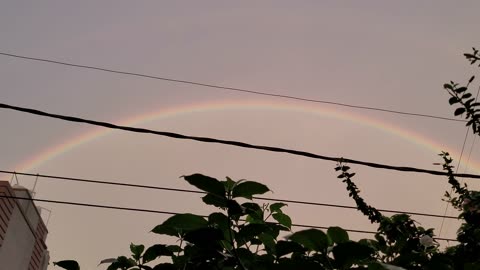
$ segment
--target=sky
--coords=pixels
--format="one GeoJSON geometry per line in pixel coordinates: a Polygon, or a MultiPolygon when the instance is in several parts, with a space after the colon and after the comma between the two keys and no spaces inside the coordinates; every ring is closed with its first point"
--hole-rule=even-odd
{"type": "MultiPolygon", "coordinates": [[[[463,53],[480,44],[478,30],[479,1],[261,1],[226,2],[222,1],[177,1],[173,2],[133,1],[48,1],[0,1],[1,52],[82,64],[177,79],[222,85],[271,93],[449,117],[453,117],[453,108],[448,105],[448,95],[441,87],[450,80],[464,82],[478,71],[463,58],[463,53]]],[[[301,150],[329,156],[343,157],[389,164],[440,170],[438,153],[446,149],[458,160],[466,131],[464,123],[392,114],[275,98],[36,62],[0,56],[1,102],[50,112],[191,135],[211,137],[301,150]]],[[[179,176],[200,173],[218,178],[249,179],[267,184],[273,192],[267,197],[353,205],[334,170],[335,163],[282,154],[108,130],[0,109],[2,129],[0,169],[169,187],[190,188],[179,176]]],[[[51,212],[47,242],[52,260],[77,259],[84,269],[97,269],[99,260],[128,254],[130,242],[149,244],[170,241],[148,232],[169,216],[37,203],[51,212]]],[[[444,177],[381,170],[352,165],[356,181],[366,201],[379,208],[442,214],[446,205],[441,199],[448,186],[444,177]]],[[[198,195],[65,182],[39,178],[35,190],[36,198],[206,214],[215,209],[203,206],[198,195]]],[[[374,229],[365,217],[351,210],[289,204],[286,211],[295,223],[365,230],[374,229]]],[[[480,173],[480,144],[469,134],[459,172],[480,173]]],[[[441,218],[413,217],[426,227],[440,228],[441,218]]],[[[457,223],[446,222],[441,237],[454,237],[457,223]]],[[[19,183],[31,189],[36,181],[33,177],[19,177],[19,183]]],[[[478,181],[464,180],[474,188],[479,188],[478,181]]],[[[0,179],[10,181],[11,175],[3,174],[0,179]]],[[[357,239],[368,235],[350,234],[357,239]]]]}

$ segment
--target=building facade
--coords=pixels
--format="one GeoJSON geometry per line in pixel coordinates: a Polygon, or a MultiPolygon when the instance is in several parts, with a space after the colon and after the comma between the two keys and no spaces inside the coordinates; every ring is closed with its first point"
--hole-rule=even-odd
{"type": "MultiPolygon", "coordinates": [[[[45,224],[40,215],[40,211],[31,200],[6,198],[0,196],[0,270],[46,270],[49,263],[49,255],[47,247],[45,243],[48,231],[45,224]]],[[[27,198],[32,198],[30,191],[23,187],[16,185],[12,187],[8,181],[0,181],[0,195],[5,196],[27,198]]]]}

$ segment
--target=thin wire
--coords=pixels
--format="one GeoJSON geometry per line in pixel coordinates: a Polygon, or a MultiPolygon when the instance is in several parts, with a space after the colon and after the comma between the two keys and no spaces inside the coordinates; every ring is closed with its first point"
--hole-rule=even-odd
{"type": "MultiPolygon", "coordinates": [[[[140,208],[124,207],[117,206],[105,205],[86,203],[74,202],[70,201],[50,200],[45,199],[31,198],[11,196],[1,195],[0,193],[0,198],[18,199],[50,203],[69,205],[97,208],[99,208],[116,210],[131,211],[162,214],[171,215],[182,214],[178,212],[156,210],[140,208]]],[[[292,227],[314,228],[321,229],[327,229],[330,227],[322,226],[311,225],[299,224],[292,224],[292,227]]],[[[345,231],[359,233],[370,234],[374,234],[378,232],[373,231],[350,229],[344,229],[345,231]]],[[[456,241],[458,240],[446,238],[433,238],[436,240],[452,241],[456,241]]],[[[202,217],[207,218],[209,216],[204,215],[198,215],[202,217]]],[[[272,222],[271,223],[277,224],[279,223],[272,222]]]]}
{"type": "Polygon", "coordinates": [[[468,170],[469,165],[471,156],[472,153],[474,148],[477,136],[474,136],[473,139],[471,147],[469,153],[467,160],[466,165],[464,172],[467,172],[468,170]]]}
{"type": "Polygon", "coordinates": [[[17,183],[17,185],[20,185],[19,182],[18,178],[16,173],[13,174],[17,183]]]}
{"type": "Polygon", "coordinates": [[[176,83],[186,84],[205,87],[252,94],[266,96],[302,101],[316,103],[326,104],[345,107],[358,109],[378,111],[382,112],[412,116],[429,118],[460,122],[467,122],[464,120],[425,114],[408,112],[374,107],[355,105],[344,103],[329,101],[297,97],[289,95],[276,94],[251,90],[205,83],[163,77],[143,74],[110,69],[92,66],[64,62],[41,58],[31,57],[15,54],[0,52],[0,55],[28,60],[61,65],[79,68],[88,69],[112,73],[124,75],[140,77],[165,81],[176,83]]]}
{"type": "Polygon", "coordinates": [[[10,185],[14,186],[13,185],[13,181],[15,174],[13,173],[12,172],[10,180],[8,181],[10,185]]]}
{"type": "MultiPolygon", "coordinates": [[[[98,121],[63,115],[47,113],[43,111],[0,103],[0,108],[8,109],[46,117],[60,119],[66,121],[86,124],[137,133],[150,134],[178,139],[190,140],[208,143],[214,143],[239,147],[266,151],[271,152],[285,153],[293,155],[336,162],[341,161],[347,163],[360,165],[380,169],[428,174],[443,176],[448,176],[447,172],[410,167],[389,165],[340,157],[332,157],[316,154],[309,152],[270,146],[255,145],[243,142],[204,137],[192,136],[175,133],[171,132],[157,131],[149,129],[117,125],[111,123],[98,121]]],[[[470,174],[454,174],[454,176],[460,177],[480,179],[480,175],[470,174]]]]}
{"type": "MultiPolygon", "coordinates": [[[[138,188],[159,190],[168,191],[188,193],[202,194],[206,194],[205,192],[201,191],[185,189],[173,188],[157,186],[141,185],[122,182],[116,182],[97,180],[81,178],[76,178],[60,176],[27,173],[21,172],[15,172],[19,175],[26,176],[35,176],[40,178],[38,179],[49,179],[67,181],[96,184],[111,185],[138,188]]],[[[322,203],[305,201],[285,199],[276,198],[258,197],[252,197],[258,200],[280,202],[316,206],[320,206],[340,208],[358,210],[355,206],[322,203]]],[[[377,209],[381,212],[400,214],[404,214],[440,218],[445,217],[442,215],[423,213],[403,211],[382,209],[377,209]]],[[[12,174],[12,171],[0,170],[0,173],[12,174]]],[[[454,219],[458,219],[458,217],[452,216],[447,216],[446,218],[454,219]]]]}
{"type": "MultiPolygon", "coordinates": [[[[468,136],[470,130],[470,126],[468,126],[467,129],[462,146],[460,155],[455,172],[456,173],[458,173],[466,144],[468,136]]],[[[442,230],[445,222],[445,218],[443,218],[441,224],[439,232],[439,236],[441,236],[442,230]]],[[[446,208],[445,206],[444,217],[445,215],[446,217],[449,206],[449,204],[447,201],[446,203],[446,208]]],[[[479,85],[475,99],[476,102],[480,93],[480,87],[479,85]]],[[[473,140],[473,142],[470,151],[469,158],[468,156],[467,166],[470,159],[470,155],[473,148],[474,142],[473,140]]],[[[452,193],[454,189],[452,186],[450,193],[452,193]]],[[[462,180],[462,185],[464,181],[462,180]]],[[[465,171],[463,172],[466,172],[466,168],[465,171]]]]}

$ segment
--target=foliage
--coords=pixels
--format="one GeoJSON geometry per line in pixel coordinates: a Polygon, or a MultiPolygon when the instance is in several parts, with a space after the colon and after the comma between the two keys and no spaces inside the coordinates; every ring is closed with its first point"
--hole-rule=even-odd
{"type": "MultiPolygon", "coordinates": [[[[270,188],[258,182],[243,180],[235,181],[227,177],[224,181],[196,173],[182,178],[190,184],[205,192],[202,200],[205,204],[215,206],[219,210],[206,217],[187,213],[174,215],[152,229],[155,234],[177,237],[177,245],[156,244],[148,248],[142,245],[130,244],[131,255],[102,260],[101,264],[109,264],[107,270],[222,269],[226,270],[241,269],[368,269],[372,270],[391,269],[480,269],[480,192],[469,190],[467,186],[459,183],[453,171],[452,160],[448,153],[442,151],[443,167],[448,176],[448,182],[452,187],[453,193],[446,192],[444,199],[461,212],[459,217],[463,222],[457,234],[458,244],[441,251],[438,244],[434,239],[434,231],[420,226],[409,216],[405,214],[386,216],[365,201],[360,195],[360,190],[353,181],[354,173],[350,173],[350,167],[339,160],[335,170],[339,172],[338,178],[345,184],[349,195],[355,202],[359,211],[378,227],[373,239],[351,240],[347,232],[339,227],[330,227],[326,232],[313,228],[292,232],[292,219],[283,210],[286,204],[276,203],[259,205],[253,201],[253,196],[268,192],[270,188]]],[[[443,86],[451,96],[449,103],[458,105],[454,113],[456,116],[465,114],[467,125],[471,127],[474,134],[480,134],[480,105],[468,90],[469,85],[474,81],[473,76],[465,86],[459,87],[458,83],[450,82],[443,86]]],[[[65,260],[53,264],[68,270],[80,270],[78,262],[65,260]]],[[[479,51],[474,48],[472,54],[464,54],[473,65],[480,60],[479,51]]]]}

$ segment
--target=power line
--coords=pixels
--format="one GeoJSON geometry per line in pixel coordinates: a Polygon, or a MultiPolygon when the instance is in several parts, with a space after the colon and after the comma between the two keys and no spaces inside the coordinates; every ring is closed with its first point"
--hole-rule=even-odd
{"type": "MultiPolygon", "coordinates": [[[[449,176],[446,172],[411,167],[390,165],[339,157],[332,157],[316,154],[309,152],[276,147],[249,144],[244,142],[218,139],[214,138],[193,136],[185,135],[171,132],[157,131],[149,129],[117,125],[111,123],[92,120],[76,117],[49,113],[39,110],[0,103],[0,108],[8,109],[46,117],[60,119],[66,121],[86,124],[137,133],[158,135],[178,139],[190,140],[208,143],[214,143],[239,147],[244,148],[261,150],[271,152],[285,153],[293,155],[336,162],[341,161],[347,163],[360,165],[380,169],[428,174],[443,176],[449,176]]],[[[480,175],[470,174],[453,174],[457,177],[472,178],[480,179],[480,175]]]]}
{"type": "Polygon", "coordinates": [[[131,76],[153,79],[171,82],[205,87],[237,92],[274,97],[308,102],[325,104],[345,107],[359,109],[377,111],[388,113],[420,117],[444,120],[460,122],[467,122],[464,120],[425,114],[408,112],[388,109],[358,105],[322,100],[297,97],[289,95],[276,94],[251,90],[226,86],[222,86],[217,84],[211,84],[199,82],[184,80],[163,77],[138,73],[129,72],[98,67],[64,62],[41,58],[31,57],[20,55],[0,52],[0,55],[28,60],[61,65],[79,68],[88,69],[112,73],[131,76]]]}
{"type": "MultiPolygon", "coordinates": [[[[34,201],[59,204],[79,206],[97,208],[109,209],[114,210],[133,211],[138,212],[151,213],[171,215],[182,214],[178,212],[156,210],[140,208],[124,207],[117,206],[105,205],[86,203],[74,202],[70,201],[50,200],[46,199],[30,198],[13,196],[1,195],[0,193],[0,198],[15,199],[34,201]]],[[[310,228],[323,229],[327,229],[330,227],[322,226],[311,225],[297,224],[292,224],[292,227],[310,228]]],[[[345,231],[357,233],[370,234],[375,234],[375,231],[360,230],[352,229],[344,229],[345,231]]],[[[435,240],[452,241],[456,241],[458,240],[447,238],[434,238],[435,240]]],[[[209,216],[204,215],[198,215],[207,218],[209,216]]],[[[271,223],[277,224],[279,223],[272,222],[271,223]]]]}
{"type": "MultiPolygon", "coordinates": [[[[148,189],[168,191],[188,193],[203,194],[207,194],[202,191],[165,187],[145,185],[134,184],[122,182],[116,182],[97,180],[92,179],[78,178],[59,176],[39,174],[34,174],[30,173],[9,171],[4,170],[0,170],[0,173],[5,173],[15,175],[30,176],[37,177],[40,179],[49,179],[67,181],[86,183],[97,184],[121,186],[127,187],[148,189]]],[[[331,204],[296,200],[284,199],[277,198],[257,197],[253,197],[254,199],[268,201],[280,202],[297,204],[329,207],[349,209],[358,210],[355,206],[342,205],[338,204],[331,204]]],[[[402,214],[440,218],[444,218],[444,215],[431,214],[425,213],[403,211],[382,209],[377,209],[381,212],[387,213],[402,214]]],[[[458,219],[458,217],[452,216],[446,216],[446,218],[453,219],[458,219]]]]}

